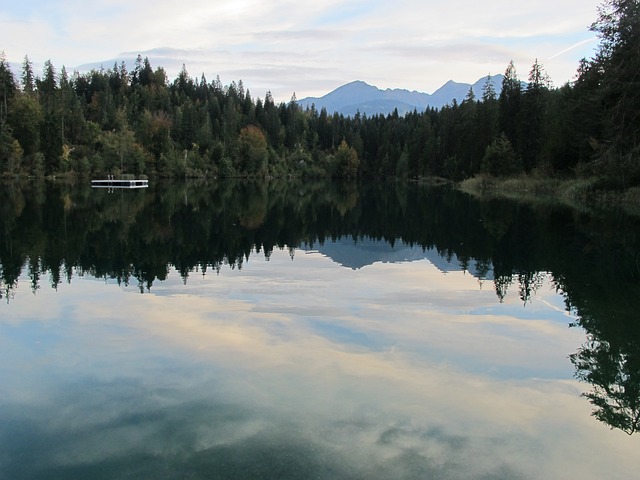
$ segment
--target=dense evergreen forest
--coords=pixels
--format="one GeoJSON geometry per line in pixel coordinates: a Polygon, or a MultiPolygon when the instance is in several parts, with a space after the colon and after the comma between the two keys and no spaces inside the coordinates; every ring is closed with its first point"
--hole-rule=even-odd
{"type": "Polygon", "coordinates": [[[576,81],[554,88],[541,63],[533,62],[524,87],[512,61],[507,67],[499,96],[488,81],[479,99],[471,92],[461,103],[414,113],[348,117],[313,108],[302,109],[293,97],[289,103],[276,104],[270,93],[255,100],[240,80],[224,87],[219,80],[191,79],[185,67],[171,83],[162,67],[153,68],[148,59],[139,56],[131,73],[123,63],[112,68],[69,75],[64,67],[59,71],[47,60],[42,77],[35,77],[30,59],[25,57],[19,82],[3,54],[0,58],[0,174],[8,177],[66,175],[95,176],[127,174],[164,177],[245,176],[421,177],[434,175],[458,181],[481,173],[493,175],[537,174],[547,176],[596,176],[617,187],[640,184],[640,1],[605,0],[591,29],[599,35],[600,43],[595,56],[578,64],[576,81]]]}

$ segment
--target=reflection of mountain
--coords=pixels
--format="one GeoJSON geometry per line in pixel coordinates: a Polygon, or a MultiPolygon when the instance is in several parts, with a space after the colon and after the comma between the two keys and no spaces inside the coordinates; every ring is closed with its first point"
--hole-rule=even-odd
{"type": "Polygon", "coordinates": [[[491,269],[486,273],[481,272],[473,262],[465,268],[458,258],[453,252],[450,256],[441,255],[435,248],[424,249],[419,246],[408,244],[399,239],[392,244],[386,241],[367,238],[355,240],[351,237],[342,237],[334,241],[329,240],[314,248],[303,246],[304,251],[316,251],[324,255],[342,266],[356,270],[375,263],[397,263],[417,261],[426,259],[443,273],[466,270],[474,276],[486,279],[493,279],[493,273],[491,269]]]}

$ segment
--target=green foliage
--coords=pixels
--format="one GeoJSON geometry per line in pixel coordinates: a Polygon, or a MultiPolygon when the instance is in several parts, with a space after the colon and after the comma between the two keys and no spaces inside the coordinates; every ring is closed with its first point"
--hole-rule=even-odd
{"type": "Polygon", "coordinates": [[[12,175],[18,173],[16,166],[19,165],[23,155],[23,151],[18,141],[13,138],[11,130],[7,123],[0,119],[0,175],[12,175]]]}
{"type": "Polygon", "coordinates": [[[514,63],[511,60],[504,74],[501,92],[499,98],[499,128],[507,137],[516,148],[520,148],[522,128],[520,128],[521,116],[522,90],[520,81],[517,75],[514,63]]]}
{"type": "Polygon", "coordinates": [[[8,106],[15,95],[17,88],[16,82],[12,72],[11,71],[8,63],[5,57],[4,52],[0,51],[0,121],[5,121],[8,113],[8,106]]]}
{"type": "Polygon", "coordinates": [[[26,155],[32,155],[39,151],[40,147],[40,131],[44,118],[42,108],[40,104],[34,96],[24,95],[19,95],[13,102],[8,121],[12,128],[13,134],[20,144],[26,155]]]}
{"type": "Polygon", "coordinates": [[[446,177],[458,181],[464,179],[463,172],[463,168],[462,161],[455,155],[451,155],[444,160],[442,171],[446,177]]]}
{"type": "Polygon", "coordinates": [[[28,173],[36,177],[43,177],[45,174],[45,158],[43,153],[37,151],[31,158],[30,167],[28,173]]]}
{"type": "Polygon", "coordinates": [[[507,176],[516,174],[522,171],[521,163],[509,139],[504,134],[500,134],[486,149],[482,161],[482,171],[494,176],[507,176]]]}
{"type": "Polygon", "coordinates": [[[266,137],[260,128],[254,125],[249,125],[241,129],[238,140],[238,153],[236,161],[236,170],[251,176],[265,176],[267,172],[267,164],[268,154],[266,137]]]}
{"type": "Polygon", "coordinates": [[[487,102],[492,101],[497,99],[497,95],[494,88],[491,75],[488,75],[485,83],[482,90],[482,101],[487,102]]]}
{"type": "Polygon", "coordinates": [[[33,65],[29,58],[25,55],[23,63],[22,80],[23,90],[25,94],[30,95],[35,92],[35,78],[33,70],[33,65]]]}
{"type": "Polygon", "coordinates": [[[345,140],[342,140],[336,153],[337,175],[343,178],[353,178],[357,177],[360,163],[357,152],[354,148],[349,146],[345,140]]]}
{"type": "Polygon", "coordinates": [[[619,163],[631,162],[637,165],[640,160],[638,156],[638,145],[640,145],[640,94],[638,74],[640,70],[640,0],[605,0],[599,9],[598,19],[591,25],[591,30],[596,32],[600,39],[600,44],[595,58],[581,65],[580,74],[577,84],[583,97],[587,98],[599,112],[595,117],[598,121],[597,126],[590,125],[590,142],[595,148],[595,154],[602,166],[606,167],[610,162],[619,163]]]}
{"type": "Polygon", "coordinates": [[[409,155],[405,150],[400,156],[397,163],[396,170],[396,176],[400,178],[407,178],[409,175],[409,155]]]}
{"type": "Polygon", "coordinates": [[[223,177],[233,177],[237,176],[237,172],[234,166],[233,162],[230,158],[225,156],[220,159],[218,163],[217,170],[219,175],[223,177]]]}
{"type": "Polygon", "coordinates": [[[522,133],[520,136],[521,144],[521,148],[519,152],[522,158],[524,168],[528,173],[534,168],[539,161],[543,142],[542,131],[545,120],[548,116],[546,114],[550,81],[543,67],[536,58],[529,75],[529,81],[527,88],[522,97],[521,122],[522,133]]]}

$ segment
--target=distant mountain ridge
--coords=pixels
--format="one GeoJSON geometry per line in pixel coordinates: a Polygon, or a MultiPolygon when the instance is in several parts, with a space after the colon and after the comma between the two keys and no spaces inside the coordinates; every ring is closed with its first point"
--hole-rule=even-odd
{"type": "Polygon", "coordinates": [[[349,237],[340,237],[333,240],[327,240],[321,244],[314,247],[304,244],[301,248],[308,253],[317,252],[344,267],[356,270],[378,263],[402,263],[426,260],[443,273],[458,271],[467,271],[475,277],[482,280],[486,279],[493,280],[493,271],[492,267],[485,271],[480,271],[476,262],[470,262],[465,267],[455,254],[445,257],[434,248],[424,249],[418,246],[410,245],[397,238],[393,245],[389,241],[375,239],[367,237],[356,240],[349,237]]]}
{"type": "MultiPolygon", "coordinates": [[[[389,89],[383,90],[359,80],[354,81],[341,86],[321,97],[308,97],[297,101],[304,108],[314,105],[317,110],[324,108],[331,114],[335,112],[348,116],[354,116],[357,112],[368,115],[381,114],[385,115],[391,113],[396,109],[401,116],[414,110],[421,112],[430,107],[439,109],[455,100],[460,103],[467,95],[471,87],[476,98],[481,98],[483,89],[487,82],[488,76],[481,78],[473,84],[461,83],[450,80],[432,94],[425,93],[403,89],[389,89]]],[[[503,75],[499,74],[491,77],[491,82],[496,95],[500,94],[502,85],[503,75]]]]}

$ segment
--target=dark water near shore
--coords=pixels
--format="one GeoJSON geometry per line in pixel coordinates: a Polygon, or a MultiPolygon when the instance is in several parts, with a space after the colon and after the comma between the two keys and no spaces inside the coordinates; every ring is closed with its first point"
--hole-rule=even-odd
{"type": "Polygon", "coordinates": [[[505,201],[478,201],[448,188],[389,183],[359,185],[291,182],[152,183],[149,189],[111,191],[56,184],[0,186],[0,479],[229,478],[495,479],[632,478],[639,468],[640,386],[640,221],[616,212],[582,213],[557,206],[532,207],[505,201]]]}

